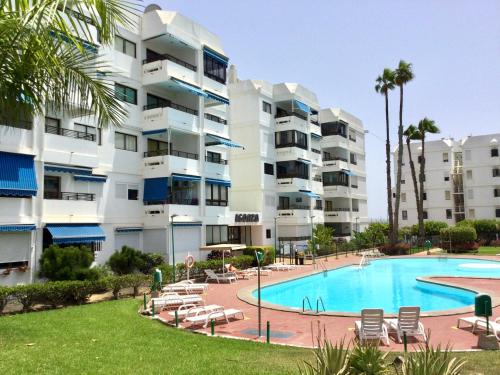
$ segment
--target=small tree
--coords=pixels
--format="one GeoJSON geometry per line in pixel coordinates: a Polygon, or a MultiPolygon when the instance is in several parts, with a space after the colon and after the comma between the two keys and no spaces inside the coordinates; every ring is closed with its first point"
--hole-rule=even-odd
{"type": "Polygon", "coordinates": [[[114,272],[119,275],[134,273],[146,268],[146,263],[143,257],[141,252],[133,248],[127,246],[123,246],[121,250],[114,253],[109,259],[107,263],[112,270],[114,272]]]}
{"type": "Polygon", "coordinates": [[[40,276],[45,277],[51,280],[92,280],[97,279],[97,273],[90,269],[93,259],[93,254],[89,247],[83,247],[71,246],[62,248],[57,245],[51,245],[43,251],[40,261],[40,276]]]}
{"type": "MultiPolygon", "coordinates": [[[[330,227],[326,226],[322,224],[317,224],[313,229],[314,245],[318,245],[322,248],[330,248],[333,244],[333,239],[334,229],[330,227]]],[[[312,247],[312,242],[308,240],[308,245],[311,250],[312,247]]]]}

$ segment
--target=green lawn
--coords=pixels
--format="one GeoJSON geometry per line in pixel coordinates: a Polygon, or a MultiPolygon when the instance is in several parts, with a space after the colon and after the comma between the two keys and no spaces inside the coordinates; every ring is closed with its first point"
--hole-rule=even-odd
{"type": "MultiPolygon", "coordinates": [[[[234,374],[297,374],[297,365],[302,359],[311,358],[311,350],[208,337],[174,329],[138,316],[137,311],[140,301],[127,299],[42,312],[0,317],[0,374],[72,374],[81,373],[102,374],[234,374]]],[[[482,352],[467,354],[469,362],[466,373],[498,374],[500,366],[500,353],[482,352]]]]}
{"type": "Polygon", "coordinates": [[[484,247],[479,247],[477,255],[493,255],[500,254],[500,247],[486,246],[482,246],[484,247]]]}

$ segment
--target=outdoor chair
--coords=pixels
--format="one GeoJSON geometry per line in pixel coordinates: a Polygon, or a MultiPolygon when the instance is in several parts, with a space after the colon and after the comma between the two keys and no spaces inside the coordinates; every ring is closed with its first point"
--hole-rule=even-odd
{"type": "Polygon", "coordinates": [[[384,321],[387,325],[389,329],[395,330],[399,343],[401,343],[403,335],[406,334],[406,336],[422,336],[423,340],[426,341],[427,337],[425,333],[425,329],[423,325],[420,321],[420,307],[416,306],[417,307],[400,307],[399,311],[398,318],[392,319],[384,319],[384,321]]]}
{"type": "Polygon", "coordinates": [[[361,312],[361,321],[355,321],[355,332],[359,339],[362,344],[367,340],[383,340],[386,345],[389,345],[389,340],[386,326],[384,324],[383,313],[383,309],[363,309],[361,312]]]}
{"type": "MultiPolygon", "coordinates": [[[[472,334],[479,328],[486,329],[486,318],[482,317],[473,316],[471,317],[466,317],[458,318],[457,324],[457,328],[460,328],[460,322],[464,322],[472,325],[472,334]]],[[[500,339],[500,316],[494,320],[489,320],[489,330],[496,336],[499,341],[500,339]]]]}
{"type": "Polygon", "coordinates": [[[220,283],[220,281],[226,281],[230,283],[234,281],[234,283],[237,279],[236,275],[232,272],[227,272],[222,274],[218,274],[213,271],[213,270],[208,269],[204,270],[204,271],[207,276],[205,281],[207,282],[210,280],[214,280],[218,282],[216,283],[220,283]]]}

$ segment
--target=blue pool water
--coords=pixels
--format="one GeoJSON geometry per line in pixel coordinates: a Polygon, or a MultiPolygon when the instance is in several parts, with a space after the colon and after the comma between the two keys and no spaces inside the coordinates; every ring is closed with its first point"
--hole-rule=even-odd
{"type": "MultiPolygon", "coordinates": [[[[423,259],[384,259],[374,260],[367,266],[360,270],[357,266],[350,266],[296,279],[262,288],[261,297],[263,301],[301,310],[303,298],[307,296],[311,302],[312,309],[316,309],[316,301],[320,296],[324,303],[326,311],[347,312],[357,313],[364,308],[383,308],[386,313],[397,313],[400,306],[420,306],[423,311],[432,311],[454,309],[474,304],[474,293],[465,290],[417,281],[417,277],[442,275],[451,276],[467,276],[500,277],[500,268],[491,268],[499,266],[500,262],[475,259],[449,259],[425,258],[423,259]],[[488,268],[461,268],[460,264],[486,264],[488,268]]],[[[257,297],[256,289],[252,296],[257,297]]]]}

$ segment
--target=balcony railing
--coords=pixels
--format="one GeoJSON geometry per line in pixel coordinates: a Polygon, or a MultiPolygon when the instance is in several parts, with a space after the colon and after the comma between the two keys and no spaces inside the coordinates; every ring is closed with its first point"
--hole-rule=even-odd
{"type": "Polygon", "coordinates": [[[45,128],[45,132],[49,134],[54,134],[73,138],[78,139],[82,139],[95,142],[95,136],[96,135],[83,132],[67,129],[51,125],[46,125],[45,128]]]}
{"type": "Polygon", "coordinates": [[[197,71],[197,67],[171,55],[167,54],[159,54],[154,57],[146,59],[143,60],[143,65],[149,63],[157,61],[167,60],[171,61],[188,69],[196,72],[197,71]]]}
{"type": "Polygon", "coordinates": [[[314,176],[313,179],[313,181],[322,182],[322,177],[320,176],[314,176]]]}
{"type": "Polygon", "coordinates": [[[212,206],[227,207],[228,205],[228,201],[220,200],[206,199],[206,206],[212,206]]]}
{"type": "Polygon", "coordinates": [[[146,105],[143,106],[143,110],[147,110],[159,108],[171,108],[190,114],[197,116],[198,116],[198,111],[175,103],[171,103],[166,102],[168,103],[164,103],[158,104],[158,103],[146,105]]]}
{"type": "Polygon", "coordinates": [[[304,115],[296,112],[280,112],[275,115],[275,118],[280,118],[292,116],[299,118],[303,120],[307,121],[307,116],[304,115]]]}
{"type": "Polygon", "coordinates": [[[148,157],[163,156],[167,155],[190,159],[194,160],[198,160],[199,159],[199,155],[198,154],[181,151],[175,150],[170,150],[164,149],[166,150],[153,150],[144,152],[144,157],[148,157]]]}
{"type": "Polygon", "coordinates": [[[341,132],[332,131],[324,130],[326,131],[322,131],[322,136],[335,136],[337,135],[342,137],[347,138],[347,136],[346,134],[341,132]]]}
{"type": "Polygon", "coordinates": [[[356,160],[350,160],[350,164],[355,165],[357,165],[358,164],[356,160]]]}
{"type": "Polygon", "coordinates": [[[310,122],[315,125],[318,126],[320,126],[319,122],[315,120],[312,120],[311,118],[310,122]]]}
{"type": "Polygon", "coordinates": [[[14,120],[7,120],[0,118],[0,124],[6,126],[21,129],[27,130],[31,130],[33,126],[33,124],[31,120],[24,120],[20,119],[14,120]]]}
{"type": "Polygon", "coordinates": [[[359,212],[359,208],[352,208],[352,211],[355,212],[359,212]]]}
{"type": "Polygon", "coordinates": [[[226,125],[227,125],[227,120],[223,119],[222,118],[211,114],[205,113],[204,117],[209,120],[212,121],[226,125]]]}
{"type": "Polygon", "coordinates": [[[350,210],[349,208],[333,207],[328,207],[330,208],[325,208],[325,212],[350,212],[350,210]]]}
{"type": "Polygon", "coordinates": [[[65,192],[55,192],[45,191],[44,194],[44,199],[59,200],[85,201],[95,201],[95,194],[87,193],[65,192]]]}
{"type": "Polygon", "coordinates": [[[351,188],[358,189],[358,185],[356,184],[351,184],[351,188]]]}
{"type": "Polygon", "coordinates": [[[206,156],[205,160],[208,162],[217,164],[226,165],[228,164],[228,160],[222,159],[217,157],[207,156],[206,156]]]}
{"type": "Polygon", "coordinates": [[[323,186],[341,186],[348,187],[349,185],[347,183],[335,182],[323,181],[323,186]]]}
{"type": "Polygon", "coordinates": [[[307,144],[303,144],[296,142],[291,142],[287,143],[282,143],[284,144],[275,145],[275,149],[284,148],[294,147],[306,150],[308,149],[307,144]]]}
{"type": "Polygon", "coordinates": [[[277,209],[280,210],[309,210],[312,208],[308,205],[304,205],[292,204],[291,205],[285,206],[278,206],[277,209]]]}
{"type": "Polygon", "coordinates": [[[311,148],[311,152],[321,155],[321,151],[317,149],[313,148],[311,148]]]}
{"type": "Polygon", "coordinates": [[[342,161],[347,162],[347,158],[340,157],[336,156],[330,156],[324,155],[322,161],[342,161]]]}
{"type": "Polygon", "coordinates": [[[308,180],[310,176],[301,174],[293,173],[286,173],[280,174],[282,173],[278,174],[276,178],[279,179],[285,179],[289,178],[291,179],[295,178],[308,180]]]}
{"type": "Polygon", "coordinates": [[[185,199],[177,198],[168,198],[163,200],[147,201],[144,202],[144,205],[163,205],[167,204],[186,205],[196,205],[200,204],[198,198],[185,199]]]}

